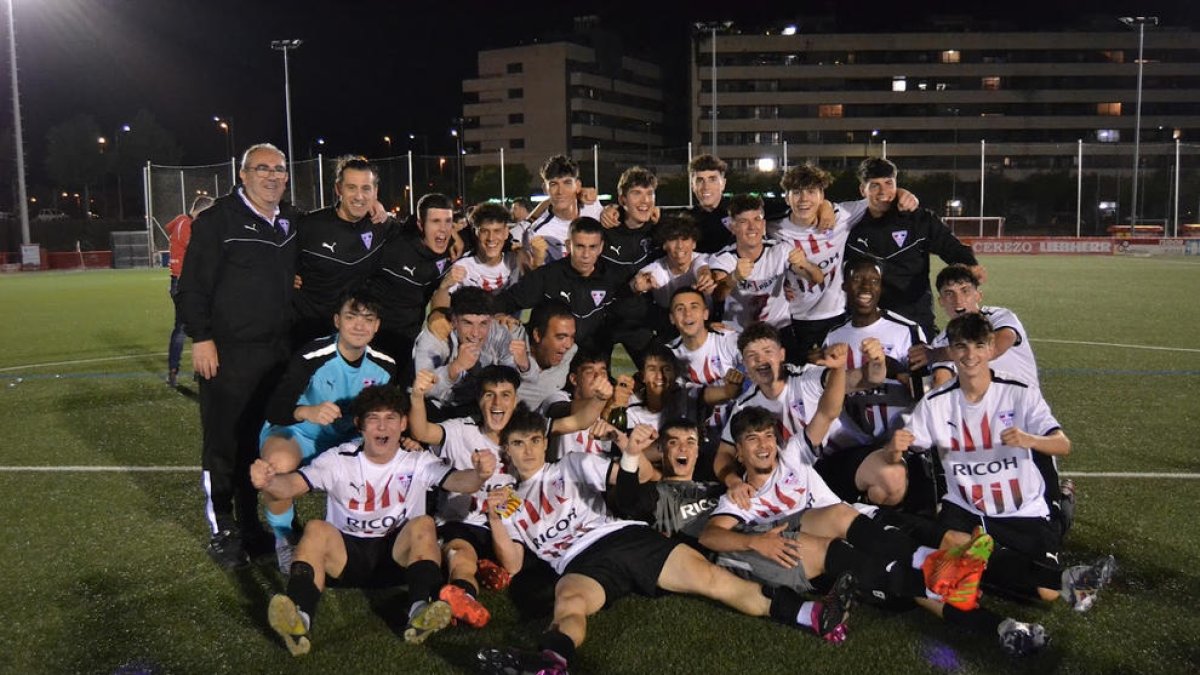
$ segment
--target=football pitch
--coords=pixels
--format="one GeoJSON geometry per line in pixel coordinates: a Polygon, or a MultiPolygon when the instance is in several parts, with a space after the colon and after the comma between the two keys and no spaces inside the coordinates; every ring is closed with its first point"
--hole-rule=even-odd
{"type": "MultiPolygon", "coordinates": [[[[485,629],[451,628],[417,647],[403,643],[404,590],[326,592],[314,625],[312,654],[293,660],[265,622],[267,601],[283,584],[272,563],[224,573],[208,559],[198,468],[200,431],[194,396],[164,386],[165,350],[172,319],[165,270],[0,275],[0,513],[4,523],[0,551],[9,588],[0,602],[0,673],[472,672],[478,647],[511,644],[529,647],[546,622],[520,619],[504,594],[483,593],[494,619],[485,629]]],[[[984,603],[1000,613],[1044,624],[1053,641],[1042,654],[1020,661],[1005,658],[995,643],[948,627],[917,610],[898,614],[870,607],[856,608],[845,644],[831,646],[806,633],[737,614],[694,598],[624,599],[593,618],[573,673],[966,672],[1172,673],[1200,671],[1200,292],[1200,260],[1173,258],[995,257],[983,260],[989,271],[983,301],[1015,310],[1032,336],[1046,397],[1074,446],[1059,468],[1075,478],[1079,503],[1062,561],[1075,565],[1112,552],[1121,566],[1115,581],[1085,615],[986,595],[984,603]]],[[[303,498],[300,515],[319,518],[323,497],[303,498]]]]}

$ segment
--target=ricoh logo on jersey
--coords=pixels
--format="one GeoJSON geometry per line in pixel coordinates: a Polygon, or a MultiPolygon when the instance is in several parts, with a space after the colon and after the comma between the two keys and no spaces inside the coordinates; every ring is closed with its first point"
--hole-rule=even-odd
{"type": "Polygon", "coordinates": [[[781,275],[775,275],[764,280],[758,280],[750,279],[744,280],[738,283],[738,289],[751,292],[758,292],[772,288],[779,280],[781,275]]]}
{"type": "Polygon", "coordinates": [[[679,512],[681,518],[685,519],[700,516],[716,508],[719,500],[708,498],[703,498],[693,503],[681,505],[679,512]]]}
{"type": "Polygon", "coordinates": [[[351,531],[357,530],[364,532],[372,532],[387,531],[393,528],[400,521],[394,516],[384,516],[386,517],[371,519],[360,519],[349,517],[346,518],[346,528],[351,531]]]}
{"type": "Polygon", "coordinates": [[[567,514],[553,523],[546,526],[542,533],[532,539],[535,547],[540,547],[545,544],[552,541],[565,532],[569,531],[573,522],[577,516],[577,512],[573,507],[567,514]]]}
{"type": "Polygon", "coordinates": [[[952,475],[957,476],[983,476],[995,474],[1018,469],[1018,459],[1014,457],[1009,457],[1002,460],[994,460],[989,462],[957,463],[952,464],[952,475]]]}

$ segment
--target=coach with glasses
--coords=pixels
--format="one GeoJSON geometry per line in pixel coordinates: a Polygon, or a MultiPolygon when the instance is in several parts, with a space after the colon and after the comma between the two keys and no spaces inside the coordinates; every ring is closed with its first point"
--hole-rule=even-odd
{"type": "Polygon", "coordinates": [[[296,270],[295,215],[290,204],[280,203],[289,178],[285,155],[273,145],[264,143],[250,147],[242,156],[239,187],[222,197],[196,219],[175,302],[193,344],[193,368],[200,378],[199,399],[203,439],[202,463],[207,515],[212,535],[206,552],[223,568],[230,569],[248,563],[248,554],[272,552],[272,540],[261,526],[257,513],[257,493],[249,481],[249,467],[258,454],[258,432],[264,419],[264,406],[287,361],[294,274],[296,270]]]}

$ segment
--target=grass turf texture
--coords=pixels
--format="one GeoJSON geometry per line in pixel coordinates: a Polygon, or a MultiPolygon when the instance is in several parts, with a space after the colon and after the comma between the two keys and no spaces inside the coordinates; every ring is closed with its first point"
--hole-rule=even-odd
{"type": "MultiPolygon", "coordinates": [[[[494,620],[485,630],[449,629],[418,648],[402,643],[404,592],[327,592],[315,624],[313,654],[293,660],[265,624],[266,602],[283,584],[271,564],[226,575],[202,553],[207,536],[198,475],[191,473],[0,473],[0,508],[5,520],[0,556],[8,564],[9,592],[0,610],[0,672],[359,672],[400,669],[411,672],[471,672],[474,651],[481,646],[531,642],[545,623],[519,620],[507,596],[484,593],[494,620]]],[[[1003,657],[995,643],[955,631],[916,611],[896,617],[873,608],[856,609],[846,644],[836,648],[792,629],[742,616],[693,598],[625,599],[594,617],[574,670],[587,673],[775,672],[796,669],[836,672],[993,672],[1016,670],[1076,672],[1183,672],[1199,664],[1200,535],[1195,529],[1200,480],[1076,478],[1080,509],[1063,558],[1073,563],[1114,552],[1123,568],[1092,612],[1083,615],[987,597],[985,603],[1004,614],[1045,624],[1054,641],[1036,658],[1014,662],[1003,657]]],[[[1014,309],[1033,336],[1047,398],[1075,444],[1064,471],[1200,472],[1195,449],[1200,426],[1194,394],[1200,387],[1200,353],[1067,344],[1047,340],[1125,343],[1197,350],[1200,319],[1194,310],[1200,263],[1167,259],[1031,257],[989,259],[985,301],[1014,309]]],[[[164,386],[165,346],[172,318],[162,270],[0,276],[0,380],[1,466],[122,465],[188,466],[199,464],[199,429],[194,401],[164,386]],[[27,364],[127,356],[132,358],[27,368],[27,364]]],[[[301,515],[316,517],[324,499],[305,498],[301,515]]],[[[627,359],[613,369],[629,371],[627,359]]]]}

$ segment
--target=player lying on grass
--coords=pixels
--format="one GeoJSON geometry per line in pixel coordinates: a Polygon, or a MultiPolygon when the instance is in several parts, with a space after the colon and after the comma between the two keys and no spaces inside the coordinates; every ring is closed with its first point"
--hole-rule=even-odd
{"type": "MultiPolygon", "coordinates": [[[[789,588],[801,593],[810,592],[821,575],[854,574],[861,591],[877,598],[909,598],[947,621],[984,634],[996,635],[1004,651],[1013,655],[1026,655],[1046,644],[1043,627],[1006,619],[978,606],[979,582],[992,547],[991,537],[979,531],[960,547],[943,550],[924,547],[894,528],[887,528],[837,498],[805,459],[800,446],[815,444],[833,419],[825,410],[817,413],[802,434],[793,437],[781,451],[776,440],[777,419],[763,407],[749,407],[735,414],[732,424],[739,459],[746,468],[745,481],[756,490],[749,508],[738,507],[725,495],[711,514],[699,542],[718,554],[717,563],[770,586],[789,588]]],[[[841,389],[835,370],[827,390],[841,389]]]]}
{"type": "MultiPolygon", "coordinates": [[[[437,424],[428,421],[425,398],[438,379],[434,373],[424,370],[417,373],[412,387],[409,417],[409,434],[418,441],[436,447],[435,452],[457,469],[471,469],[477,455],[484,452],[499,462],[500,435],[520,403],[517,393],[521,380],[515,369],[499,365],[491,365],[480,370],[476,377],[480,390],[476,408],[469,416],[447,420],[437,424]]],[[[477,573],[492,581],[493,587],[502,587],[507,584],[506,574],[494,565],[495,557],[486,516],[487,495],[490,491],[514,484],[514,477],[500,469],[473,494],[445,494],[438,500],[437,521],[449,582],[441,591],[440,598],[449,603],[455,618],[476,627],[485,626],[490,616],[487,610],[472,600],[478,595],[477,573]]],[[[572,415],[554,420],[552,428],[553,433],[568,433],[587,428],[597,419],[613,389],[605,381],[594,383],[591,395],[580,409],[572,415]]]]}
{"type": "MultiPolygon", "coordinates": [[[[368,385],[389,383],[397,370],[393,358],[368,346],[380,326],[379,302],[364,290],[351,290],[343,295],[333,319],[337,334],[311,341],[294,356],[267,406],[266,417],[260,436],[260,456],[280,474],[290,472],[325,450],[349,441],[358,435],[349,408],[351,401],[368,385]]],[[[284,575],[290,570],[295,546],[299,534],[294,528],[295,513],[292,499],[277,499],[266,493],[263,499],[266,519],[274,531],[277,562],[284,575]]]]}
{"type": "Polygon", "coordinates": [[[952,319],[945,330],[957,376],[918,403],[906,428],[896,432],[886,448],[898,455],[914,448],[928,448],[939,457],[948,484],[937,520],[940,531],[968,529],[982,525],[998,543],[983,582],[1026,596],[1052,601],[1060,599],[1077,611],[1085,611],[1093,605],[1097,592],[1112,578],[1116,564],[1111,554],[1089,565],[1064,568],[1057,562],[1062,540],[1061,528],[1051,517],[1044,478],[1033,458],[1037,454],[1066,456],[1072,446],[1037,388],[991,371],[990,362],[995,352],[995,333],[983,314],[966,313],[952,319]]]}
{"type": "Polygon", "coordinates": [[[632,591],[651,596],[663,591],[697,595],[721,602],[748,615],[770,617],[784,624],[804,626],[825,637],[846,619],[849,609],[850,584],[843,582],[836,587],[838,592],[803,611],[801,596],[785,588],[768,597],[760,586],[709,563],[693,548],[666,538],[643,523],[614,518],[605,503],[606,491],[623,491],[649,479],[652,469],[642,454],[658,435],[650,426],[638,426],[628,437],[620,462],[585,453],[571,453],[555,463],[546,463],[546,421],[541,416],[523,411],[516,412],[502,435],[506,464],[520,481],[515,491],[494,491],[489,497],[489,520],[496,552],[508,572],[520,572],[526,547],[562,575],[556,585],[552,624],[539,638],[534,664],[523,663],[520,654],[504,650],[482,650],[479,655],[487,672],[521,672],[532,665],[533,672],[563,672],[585,639],[587,617],[632,591]]]}
{"type": "Polygon", "coordinates": [[[497,468],[494,456],[486,451],[473,453],[471,469],[458,470],[429,452],[403,450],[400,439],[407,426],[407,395],[395,388],[374,385],[363,390],[354,400],[355,421],[363,438],[327,451],[297,471],[281,473],[261,458],[250,467],[253,486],[276,499],[292,499],[313,490],[327,493],[327,519],[308,522],[295,553],[285,593],[271,597],[267,620],[293,655],[303,655],[311,649],[309,634],[320,596],[327,586],[372,587],[407,584],[410,606],[404,640],[418,644],[451,621],[451,607],[436,597],[443,580],[435,523],[426,513],[426,492],[433,487],[468,495],[477,491],[497,468]]]}

